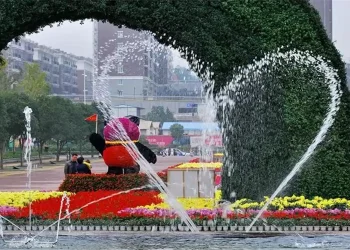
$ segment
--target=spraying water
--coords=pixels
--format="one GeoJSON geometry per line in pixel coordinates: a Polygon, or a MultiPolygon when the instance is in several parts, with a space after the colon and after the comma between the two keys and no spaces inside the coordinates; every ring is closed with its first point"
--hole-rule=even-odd
{"type": "MultiPolygon", "coordinates": [[[[32,171],[31,152],[32,146],[31,127],[31,119],[32,109],[27,106],[26,106],[23,113],[25,114],[25,118],[26,122],[25,126],[26,130],[26,134],[25,151],[24,158],[26,162],[27,166],[27,176],[28,180],[27,184],[29,192],[31,189],[31,181],[32,171]]],[[[29,227],[31,232],[32,218],[32,213],[31,204],[32,206],[31,196],[29,196],[29,227]]],[[[31,194],[31,193],[32,192],[28,193],[31,194]]]]}
{"type": "MultiPolygon", "coordinates": [[[[217,103],[222,106],[223,114],[223,119],[224,129],[236,129],[228,124],[231,122],[225,120],[225,113],[236,108],[236,104],[234,100],[238,100],[247,102],[256,98],[254,95],[245,98],[242,93],[243,88],[248,88],[259,87],[264,88],[263,82],[258,80],[262,73],[266,72],[269,68],[276,69],[280,67],[299,67],[302,71],[302,67],[311,67],[315,70],[323,75],[324,77],[330,93],[330,102],[328,106],[328,111],[321,127],[318,133],[307,150],[291,171],[289,175],[285,178],[260,211],[247,229],[248,232],[254,224],[261,216],[270,204],[273,199],[279,194],[301,168],[314,152],[316,148],[323,140],[328,130],[332,125],[334,121],[336,113],[339,108],[341,92],[337,72],[325,62],[323,58],[319,56],[314,56],[308,51],[304,52],[293,50],[283,53],[278,49],[276,53],[266,54],[264,58],[258,61],[254,61],[253,64],[243,67],[238,68],[240,73],[233,76],[232,82],[223,89],[220,94],[216,97],[217,103]],[[252,82],[246,79],[256,79],[256,81],[252,82]]],[[[234,164],[229,165],[229,174],[232,174],[234,170],[234,164]]]]}

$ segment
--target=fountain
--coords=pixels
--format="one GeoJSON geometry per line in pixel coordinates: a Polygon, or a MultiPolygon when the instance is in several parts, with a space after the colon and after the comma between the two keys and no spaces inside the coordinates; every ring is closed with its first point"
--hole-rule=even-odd
{"type": "MultiPolygon", "coordinates": [[[[208,73],[206,79],[209,84],[207,90],[207,101],[208,107],[214,107],[215,102],[219,104],[216,108],[220,108],[224,111],[223,115],[230,110],[236,108],[235,98],[241,98],[241,92],[246,87],[263,87],[263,81],[246,81],[248,77],[259,78],[259,74],[265,70],[267,64],[273,68],[277,68],[281,66],[285,63],[293,65],[311,65],[325,75],[331,95],[331,101],[329,105],[329,110],[320,131],[306,152],[295,166],[292,172],[289,174],[246,230],[249,231],[254,223],[258,220],[273,198],[277,196],[282,189],[286,186],[288,182],[303,165],[312,154],[317,146],[323,139],[327,131],[334,121],[334,115],[338,109],[340,97],[339,85],[336,79],[336,72],[325,63],[321,57],[315,57],[309,53],[294,50],[286,53],[279,52],[268,54],[261,60],[249,65],[245,68],[242,67],[238,69],[240,74],[233,75],[234,80],[218,95],[214,96],[213,91],[215,82],[209,81],[211,73],[208,73]],[[296,60],[291,60],[288,58],[295,58],[296,60]]],[[[125,147],[136,162],[140,165],[142,172],[146,173],[150,180],[152,185],[156,186],[165,196],[165,199],[188,227],[193,232],[197,232],[197,228],[186,212],[171,194],[164,183],[154,171],[138,150],[134,144],[124,143],[125,147]]],[[[33,236],[30,233],[25,240],[19,242],[25,245],[33,243],[34,246],[43,245],[52,245],[58,243],[59,229],[60,222],[65,219],[70,219],[70,215],[79,211],[81,208],[69,212],[69,198],[65,195],[62,197],[58,220],[42,230],[37,234],[33,236]],[[36,240],[45,231],[49,228],[58,224],[56,233],[56,237],[55,241],[49,242],[41,242],[36,240]],[[64,210],[66,214],[62,216],[64,210]]],[[[110,119],[110,106],[111,102],[105,79],[103,75],[107,75],[119,53],[115,53],[106,60],[106,64],[103,69],[101,79],[98,79],[94,88],[96,92],[95,99],[101,111],[104,115],[106,119],[110,119]]],[[[31,109],[25,108],[27,140],[25,157],[27,164],[28,187],[30,190],[31,184],[31,149],[30,145],[31,135],[30,121],[31,109]]],[[[118,128],[118,137],[125,142],[130,140],[126,134],[124,128],[119,122],[114,125],[118,128]]],[[[149,186],[142,187],[117,193],[86,204],[82,208],[117,195],[135,190],[141,190],[149,186]]],[[[234,243],[221,236],[220,240],[220,246],[235,246],[240,247],[240,243],[234,243]]],[[[216,109],[210,109],[205,117],[207,122],[215,121],[216,109]]],[[[208,147],[203,145],[202,154],[208,161],[211,157],[210,147],[212,143],[211,141],[208,147]]],[[[235,129],[234,127],[230,127],[228,122],[224,115],[222,127],[223,130],[235,129]]],[[[0,216],[0,237],[3,237],[2,220],[8,220],[4,217],[0,216]]],[[[193,240],[191,244],[200,244],[200,241],[205,242],[201,235],[197,240],[193,240]]],[[[125,242],[130,239],[124,235],[118,236],[123,238],[120,242],[125,242]]],[[[204,138],[212,133],[209,129],[205,129],[204,138]]],[[[213,246],[216,242],[207,242],[208,245],[213,246]]],[[[288,245],[289,247],[294,245],[290,243],[279,242],[288,245]]],[[[31,214],[29,214],[29,224],[31,227],[31,214]]],[[[276,246],[271,242],[266,242],[267,245],[276,246]]],[[[233,173],[234,169],[232,166],[229,173],[233,173]]],[[[13,245],[16,241],[10,241],[13,245]]],[[[173,240],[177,237],[171,236],[173,240]]],[[[256,247],[253,242],[252,247],[256,247]]]]}

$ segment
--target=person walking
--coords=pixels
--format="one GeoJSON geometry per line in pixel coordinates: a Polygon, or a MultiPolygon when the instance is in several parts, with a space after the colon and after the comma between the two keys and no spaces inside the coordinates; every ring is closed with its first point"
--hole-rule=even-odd
{"type": "Polygon", "coordinates": [[[70,161],[69,161],[65,164],[64,171],[65,176],[66,178],[68,174],[76,174],[77,172],[77,168],[78,164],[77,160],[78,156],[76,153],[73,153],[70,161]]]}
{"type": "Polygon", "coordinates": [[[82,156],[78,158],[77,161],[78,162],[77,171],[80,174],[91,174],[91,164],[89,162],[85,161],[84,162],[84,158],[82,156]]]}

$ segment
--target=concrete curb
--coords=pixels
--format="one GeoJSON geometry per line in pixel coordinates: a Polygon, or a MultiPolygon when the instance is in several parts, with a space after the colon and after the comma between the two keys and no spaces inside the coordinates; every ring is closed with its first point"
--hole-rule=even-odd
{"type": "MultiPolygon", "coordinates": [[[[65,231],[132,231],[165,232],[191,232],[187,226],[178,225],[164,226],[148,225],[144,226],[134,225],[123,226],[116,225],[112,226],[98,225],[93,226],[81,225],[74,225],[70,226],[60,226],[60,230],[65,231]]],[[[350,231],[350,226],[282,226],[252,226],[250,233],[269,232],[286,232],[290,233],[295,232],[337,232],[341,231],[345,232],[350,231]]],[[[203,232],[239,232],[246,233],[246,226],[197,226],[198,231],[203,232]]],[[[47,226],[31,226],[31,228],[28,226],[19,226],[24,231],[41,231],[47,226]]],[[[12,225],[3,226],[4,231],[14,231],[19,232],[20,230],[12,225]]],[[[53,226],[47,231],[57,231],[57,226],[53,226]]]]}

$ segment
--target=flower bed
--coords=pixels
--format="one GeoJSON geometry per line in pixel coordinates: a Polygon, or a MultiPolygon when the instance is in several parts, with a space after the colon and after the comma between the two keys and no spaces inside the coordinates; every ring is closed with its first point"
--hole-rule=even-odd
{"type": "Polygon", "coordinates": [[[2,206],[19,207],[23,207],[29,204],[30,201],[45,200],[52,197],[59,197],[63,195],[63,192],[50,192],[30,191],[23,191],[21,192],[0,192],[0,207],[2,206]]]}
{"type": "MultiPolygon", "coordinates": [[[[149,182],[148,177],[144,174],[113,175],[99,174],[86,175],[84,174],[76,174],[74,175],[68,175],[62,183],[59,188],[60,191],[67,191],[76,193],[79,192],[95,191],[104,190],[121,190],[119,191],[128,190],[146,185],[150,183],[149,182]]],[[[159,176],[166,182],[166,175],[160,172],[159,176]]]]}

